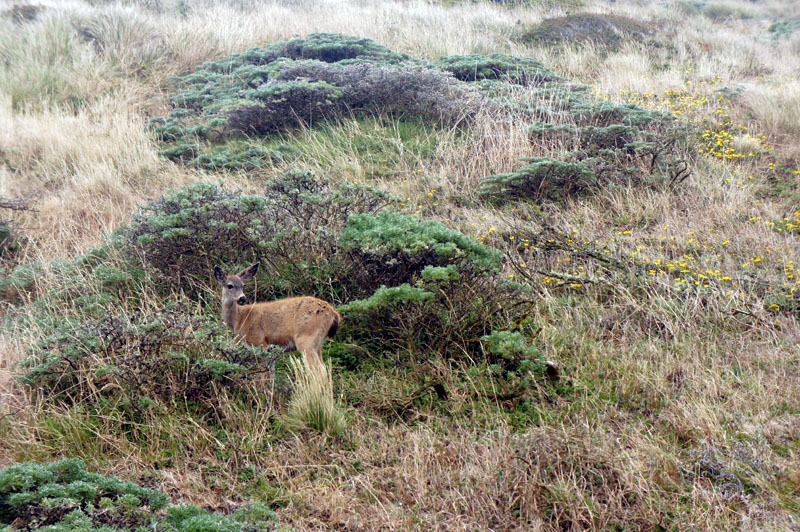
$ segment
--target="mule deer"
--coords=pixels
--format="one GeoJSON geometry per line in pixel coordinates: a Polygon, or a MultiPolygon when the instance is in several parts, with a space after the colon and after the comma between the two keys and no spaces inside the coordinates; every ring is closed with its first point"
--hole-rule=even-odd
{"type": "Polygon", "coordinates": [[[291,350],[296,350],[303,354],[308,365],[322,365],[321,348],[326,337],[333,337],[338,328],[341,318],[338,312],[328,303],[315,297],[305,296],[258,303],[248,305],[243,290],[243,283],[253,279],[261,263],[257,263],[235,275],[230,275],[217,265],[214,269],[214,277],[222,286],[222,319],[233,331],[236,337],[253,346],[276,345],[284,346],[291,350]]]}

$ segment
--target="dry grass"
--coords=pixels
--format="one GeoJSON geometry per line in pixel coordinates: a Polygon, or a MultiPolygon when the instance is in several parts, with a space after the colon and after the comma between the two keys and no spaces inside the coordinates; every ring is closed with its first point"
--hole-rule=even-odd
{"type": "MultiPolygon", "coordinates": [[[[74,407],[53,407],[23,393],[12,377],[28,346],[47,333],[35,324],[40,308],[22,303],[2,307],[0,332],[0,464],[75,453],[97,468],[133,479],[147,477],[179,500],[223,509],[252,498],[279,506],[282,520],[300,529],[401,530],[758,530],[796,530],[800,508],[798,457],[800,437],[800,325],[796,315],[769,312],[763,296],[746,290],[734,295],[681,288],[672,274],[650,278],[644,265],[638,273],[621,273],[608,284],[574,289],[541,282],[531,319],[542,327],[536,341],[548,358],[558,361],[566,380],[564,393],[538,397],[516,419],[513,406],[480,400],[454,382],[450,400],[438,406],[420,406],[415,422],[379,419],[367,409],[355,408],[344,436],[332,439],[283,432],[274,415],[284,407],[265,392],[259,404],[244,405],[226,399],[219,408],[224,433],[212,432],[189,416],[146,419],[147,441],[130,441],[112,418],[99,420],[74,407]]],[[[713,15],[686,14],[658,3],[617,2],[612,11],[656,24],[665,47],[630,42],[611,54],[593,47],[529,48],[513,39],[519,28],[567,11],[544,6],[506,7],[479,2],[449,6],[423,2],[325,1],[160,2],[160,13],[143,2],[47,2],[40,20],[20,27],[0,21],[0,195],[33,199],[37,210],[20,215],[21,231],[32,239],[20,260],[31,264],[69,258],[101,242],[142,200],[184,183],[219,179],[255,191],[269,175],[207,173],[166,162],[143,126],[150,117],[164,115],[168,76],[189,71],[200,62],[311,31],[333,31],[369,37],[398,51],[430,59],[446,54],[504,51],[534,57],[561,74],[591,84],[597,94],[615,101],[630,101],[629,92],[647,93],[654,108],[667,91],[691,91],[692,99],[708,96],[712,103],[682,110],[696,122],[715,118],[717,88],[742,88],[725,109],[744,129],[735,131],[734,149],[755,154],[741,163],[696,154],[692,177],[677,192],[618,188],[559,207],[541,206],[550,223],[635,261],[691,262],[691,272],[718,271],[742,283],[753,276],[774,283],[798,281],[786,276],[786,265],[800,257],[800,238],[769,225],[797,210],[797,195],[774,188],[798,169],[800,35],[774,40],[766,31],[771,19],[797,16],[795,1],[717,2],[713,15]],[[775,150],[744,135],[764,134],[775,150]],[[788,166],[780,176],[769,162],[788,166]]],[[[540,206],[521,205],[514,212],[475,204],[477,179],[514,168],[519,157],[552,154],[559,147],[529,142],[522,119],[501,123],[487,113],[469,133],[421,127],[416,146],[433,146],[431,152],[408,150],[391,121],[353,121],[289,135],[303,154],[298,165],[331,177],[376,185],[408,201],[407,209],[446,220],[500,248],[540,206]],[[366,157],[357,144],[366,140],[395,147],[366,157]]],[[[312,399],[334,405],[329,373],[317,383],[312,399]]],[[[536,266],[565,269],[566,252],[536,266]]],[[[158,307],[163,296],[145,290],[143,306],[158,307]]],[[[44,294],[57,282],[45,275],[36,289],[44,294]]],[[[365,375],[364,394],[381,392],[365,375]]],[[[608,3],[596,3],[588,11],[608,12],[608,3]]],[[[585,275],[600,275],[588,262],[585,275]]],[[[379,373],[375,382],[395,382],[379,373]]]]}
{"type": "Polygon", "coordinates": [[[298,431],[313,431],[324,435],[335,436],[340,434],[345,428],[344,416],[335,403],[333,393],[333,383],[330,368],[325,364],[310,364],[305,355],[299,358],[290,359],[289,364],[292,386],[292,396],[288,408],[287,415],[288,425],[298,431]]]}

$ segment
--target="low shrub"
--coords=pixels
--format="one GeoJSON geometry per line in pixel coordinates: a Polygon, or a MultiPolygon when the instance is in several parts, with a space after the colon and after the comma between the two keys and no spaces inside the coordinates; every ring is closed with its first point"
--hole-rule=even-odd
{"type": "Polygon", "coordinates": [[[30,348],[30,357],[21,363],[24,372],[20,380],[35,390],[44,392],[49,399],[69,404],[84,403],[96,405],[111,404],[135,420],[151,405],[191,404],[201,413],[214,410],[217,396],[223,389],[235,394],[245,390],[244,384],[256,378],[283,351],[277,348],[267,351],[231,341],[221,320],[195,315],[184,309],[175,306],[156,313],[119,314],[78,322],[66,322],[30,348]]]}
{"type": "MultiPolygon", "coordinates": [[[[174,79],[176,90],[168,99],[174,108],[170,115],[151,120],[150,127],[165,145],[162,154],[198,167],[208,168],[251,169],[282,161],[268,147],[260,147],[267,152],[241,158],[229,152],[243,142],[253,150],[259,149],[252,137],[275,134],[293,128],[360,114],[390,114],[416,117],[439,124],[453,125],[473,115],[478,108],[470,102],[482,99],[477,92],[436,67],[395,52],[368,39],[335,34],[311,34],[306,38],[277,43],[200,65],[194,73],[174,79]]],[[[496,70],[506,69],[519,79],[534,79],[524,73],[536,70],[538,77],[547,70],[537,63],[507,56],[490,59],[496,70]]]]}
{"type": "Polygon", "coordinates": [[[335,275],[337,242],[349,215],[381,210],[390,199],[377,189],[347,184],[333,185],[308,173],[290,172],[266,185],[263,195],[246,195],[207,183],[198,183],[173,191],[146,205],[134,215],[132,221],[115,232],[114,238],[128,262],[156,272],[165,285],[179,286],[188,290],[203,290],[215,265],[245,266],[261,260],[267,261],[274,271],[261,274],[265,298],[292,292],[321,295],[335,275]]]}
{"type": "Polygon", "coordinates": [[[518,287],[503,282],[493,275],[478,275],[468,270],[461,273],[455,265],[445,267],[427,266],[413,284],[406,283],[396,286],[379,288],[369,297],[338,307],[344,318],[341,336],[350,342],[355,343],[398,363],[422,362],[435,355],[472,365],[485,359],[479,340],[494,328],[502,327],[520,317],[526,296],[518,287]]]}
{"type": "Polygon", "coordinates": [[[440,223],[391,212],[380,212],[391,200],[377,189],[346,184],[335,186],[308,173],[292,172],[269,183],[261,196],[248,196],[206,183],[194,184],[170,193],[144,207],[129,224],[119,229],[114,237],[124,257],[135,266],[154,271],[165,288],[179,287],[189,291],[206,289],[214,264],[232,265],[231,270],[263,260],[270,267],[259,275],[259,299],[293,294],[312,294],[336,301],[348,301],[369,296],[381,285],[394,286],[407,282],[415,282],[425,267],[456,265],[461,273],[487,274],[500,269],[500,255],[440,223]]]}
{"type": "Polygon", "coordinates": [[[484,178],[480,181],[482,195],[501,199],[520,198],[527,198],[535,200],[549,200],[553,201],[573,197],[597,186],[598,182],[595,173],[583,162],[574,163],[538,157],[522,159],[530,163],[514,172],[494,175],[484,178]]]}
{"type": "Polygon", "coordinates": [[[789,19],[774,22],[769,26],[768,31],[770,34],[777,38],[786,37],[792,34],[800,28],[800,19],[789,19]]]}
{"type": "Polygon", "coordinates": [[[168,502],[167,496],[158,491],[144,488],[117,478],[87,472],[82,461],[75,459],[66,459],[43,464],[23,463],[0,470],[0,524],[10,525],[14,523],[14,530],[33,530],[54,525],[60,530],[80,530],[83,523],[118,529],[131,529],[150,524],[151,516],[166,506],[168,502]]]}
{"type": "Polygon", "coordinates": [[[168,193],[160,198],[145,205],[132,218],[131,222],[118,228],[112,237],[129,263],[142,265],[146,268],[154,270],[167,281],[174,282],[179,287],[184,279],[207,279],[216,262],[233,258],[244,263],[255,261],[261,245],[272,231],[266,221],[267,199],[260,196],[249,196],[226,190],[214,184],[200,182],[168,193]]]}
{"type": "MultiPolygon", "coordinates": [[[[538,201],[558,201],[596,191],[602,187],[632,185],[650,187],[674,187],[691,175],[683,155],[688,152],[692,130],[690,125],[679,122],[671,114],[634,105],[592,100],[584,87],[561,85],[537,88],[528,111],[539,119],[527,128],[532,143],[540,143],[549,149],[558,146],[562,150],[557,156],[522,159],[526,165],[512,172],[489,176],[480,180],[482,194],[494,200],[527,199],[538,201]]],[[[513,105],[526,107],[524,100],[513,105]]]]}
{"type": "Polygon", "coordinates": [[[646,24],[624,16],[605,14],[582,13],[547,19],[533,27],[526,30],[520,35],[522,41],[540,44],[553,45],[584,43],[590,42],[611,48],[617,48],[624,39],[640,39],[651,34],[651,30],[646,24]]]}
{"type": "Polygon", "coordinates": [[[0,530],[14,531],[83,532],[93,531],[112,532],[154,530],[166,532],[187,532],[205,530],[237,532],[255,532],[280,530],[276,514],[265,506],[258,503],[243,507],[229,516],[209,512],[193,506],[168,506],[169,500],[164,493],[113,477],[87,472],[84,463],[78,459],[64,459],[59,461],[40,464],[27,462],[14,465],[0,471],[0,530]]]}
{"type": "Polygon", "coordinates": [[[435,61],[434,65],[442,70],[452,73],[456,79],[469,82],[485,80],[501,80],[510,82],[514,84],[527,85],[539,84],[560,79],[560,78],[541,63],[532,59],[517,57],[501,53],[494,53],[488,55],[478,54],[446,56],[435,61]]]}
{"type": "Polygon", "coordinates": [[[491,376],[514,388],[526,388],[534,383],[550,371],[551,366],[538,348],[531,344],[531,339],[516,331],[504,330],[500,331],[493,331],[481,338],[485,358],[491,376]]]}
{"type": "Polygon", "coordinates": [[[393,287],[408,282],[415,282],[427,267],[454,265],[460,274],[483,275],[500,271],[500,254],[496,251],[481,245],[462,234],[449,229],[439,222],[431,220],[420,220],[415,217],[392,212],[382,212],[376,215],[368,214],[354,215],[350,217],[340,239],[340,246],[354,265],[353,275],[358,277],[358,285],[374,290],[382,285],[393,287]]]}

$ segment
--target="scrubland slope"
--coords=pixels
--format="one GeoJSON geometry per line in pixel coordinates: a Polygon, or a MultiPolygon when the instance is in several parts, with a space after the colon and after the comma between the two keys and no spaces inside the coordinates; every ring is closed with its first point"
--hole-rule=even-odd
{"type": "MultiPolygon", "coordinates": [[[[183,528],[195,517],[233,529],[459,530],[796,530],[800,521],[800,107],[800,14],[793,2],[532,2],[527,4],[309,1],[42,2],[33,7],[8,4],[0,16],[0,200],[0,220],[10,219],[13,236],[3,241],[0,322],[0,465],[78,457],[92,470],[166,492],[170,499],[227,515],[171,509],[159,526],[183,528]],[[285,355],[236,345],[222,326],[210,267],[221,262],[232,270],[260,259],[264,268],[249,295],[260,299],[310,293],[334,302],[345,317],[343,329],[324,347],[344,428],[307,424],[290,404],[295,381],[285,355]],[[276,359],[275,377],[263,374],[276,359]]],[[[107,497],[139,494],[120,514],[89,510],[78,495],[64,492],[55,507],[82,510],[95,524],[124,528],[148,522],[139,487],[90,478],[77,461],[20,471],[43,482],[111,482],[107,497]]],[[[13,513],[0,498],[0,525],[13,513]]],[[[0,471],[1,498],[11,486],[0,471]]]]}

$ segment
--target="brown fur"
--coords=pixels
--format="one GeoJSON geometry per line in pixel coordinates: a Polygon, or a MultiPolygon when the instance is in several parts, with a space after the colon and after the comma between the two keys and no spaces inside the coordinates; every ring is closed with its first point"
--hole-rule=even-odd
{"type": "Polygon", "coordinates": [[[238,304],[240,300],[244,300],[243,289],[243,282],[252,279],[260,265],[256,264],[236,275],[228,275],[219,267],[215,267],[214,276],[223,287],[222,302],[222,318],[238,338],[253,346],[278,345],[297,350],[303,354],[309,364],[322,364],[321,348],[326,337],[333,337],[338,328],[341,318],[338,312],[328,303],[318,298],[307,296],[288,298],[274,301],[251,304],[238,304]]]}

